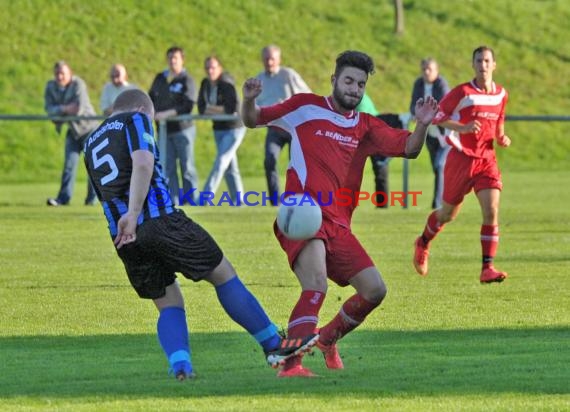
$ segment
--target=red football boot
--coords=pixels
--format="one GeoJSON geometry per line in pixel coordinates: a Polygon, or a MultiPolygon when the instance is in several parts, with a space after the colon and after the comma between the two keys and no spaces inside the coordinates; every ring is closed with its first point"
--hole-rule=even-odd
{"type": "Polygon", "coordinates": [[[414,266],[418,274],[425,277],[428,273],[428,267],[429,247],[424,245],[421,237],[418,237],[415,242],[414,247],[415,245],[415,251],[413,261],[414,266]]]}
{"type": "Polygon", "coordinates": [[[492,266],[482,270],[480,277],[480,282],[482,283],[486,283],[501,282],[509,276],[506,272],[502,272],[497,270],[492,266]]]}

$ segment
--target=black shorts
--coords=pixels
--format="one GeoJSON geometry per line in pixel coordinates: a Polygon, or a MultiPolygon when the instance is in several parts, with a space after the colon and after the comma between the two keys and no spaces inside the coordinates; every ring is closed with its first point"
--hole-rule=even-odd
{"type": "Polygon", "coordinates": [[[131,284],[141,298],[156,299],[165,296],[165,288],[173,283],[176,278],[175,272],[179,272],[184,276],[194,281],[199,281],[209,274],[222,262],[223,252],[212,237],[199,225],[185,215],[183,211],[178,210],[174,213],[145,221],[137,229],[137,238],[134,243],[128,244],[116,251],[124,264],[131,284]]]}

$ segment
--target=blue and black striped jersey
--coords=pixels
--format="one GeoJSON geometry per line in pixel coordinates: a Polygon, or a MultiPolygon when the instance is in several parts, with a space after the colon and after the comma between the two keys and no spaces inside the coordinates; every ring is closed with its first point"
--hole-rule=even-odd
{"type": "Polygon", "coordinates": [[[155,161],[153,174],[150,183],[149,192],[143,206],[143,210],[138,220],[139,225],[146,220],[173,213],[175,209],[168,193],[168,189],[158,159],[158,150],[155,143],[152,121],[146,114],[136,112],[118,114],[107,119],[86,139],[84,147],[85,162],[89,177],[103,206],[104,212],[109,224],[109,229],[112,237],[116,236],[118,219],[128,211],[130,183],[132,171],[132,162],[131,153],[138,150],[144,150],[153,153],[155,161]]]}

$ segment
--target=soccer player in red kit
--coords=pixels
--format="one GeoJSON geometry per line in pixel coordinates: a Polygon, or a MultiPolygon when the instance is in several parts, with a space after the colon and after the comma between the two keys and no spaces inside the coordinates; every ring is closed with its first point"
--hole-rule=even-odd
{"type": "Polygon", "coordinates": [[[493,262],[499,242],[498,213],[502,183],[493,145],[495,140],[499,146],[508,147],[512,141],[504,133],[505,106],[508,99],[506,90],[493,82],[493,73],[496,67],[494,52],[490,47],[482,46],[474,50],[472,56],[472,64],[475,74],[474,79],[451,90],[440,102],[440,110],[433,122],[451,131],[445,139],[452,147],[447,156],[444,171],[444,186],[442,207],[430,214],[422,235],[416,239],[413,263],[417,272],[423,276],[428,275],[428,261],[430,242],[443,228],[446,223],[454,219],[459,212],[465,195],[473,189],[481,206],[483,218],[481,229],[482,260],[481,283],[501,282],[507,277],[507,273],[494,269],[493,262]]]}
{"type": "MultiPolygon", "coordinates": [[[[346,215],[337,201],[327,202],[325,198],[343,187],[351,172],[350,167],[354,155],[361,144],[372,145],[374,151],[392,157],[396,156],[414,158],[418,156],[424,143],[427,127],[437,112],[437,102],[430,97],[419,100],[415,110],[419,125],[413,133],[403,130],[393,129],[374,116],[354,111],[364,94],[368,76],[374,72],[374,63],[368,55],[357,51],[345,51],[337,57],[335,71],[331,78],[332,94],[326,97],[310,94],[298,94],[281,103],[261,108],[255,105],[255,99],[261,91],[261,83],[255,79],[248,79],[243,87],[242,117],[246,126],[251,127],[266,125],[282,128],[292,135],[291,156],[286,178],[286,192],[307,193],[322,200],[323,225],[311,240],[295,241],[287,239],[274,224],[275,235],[288,257],[289,263],[300,283],[302,292],[289,318],[288,335],[290,339],[311,333],[317,328],[319,312],[327,292],[327,277],[341,286],[352,285],[357,292],[345,302],[333,320],[319,329],[318,347],[324,354],[327,368],[342,369],[343,365],[337,350],[336,342],[363,322],[366,316],[381,303],[386,294],[386,286],[371,259],[351,231],[346,215]]],[[[277,375],[282,377],[315,376],[310,370],[302,366],[302,356],[288,359],[277,375]]]]}

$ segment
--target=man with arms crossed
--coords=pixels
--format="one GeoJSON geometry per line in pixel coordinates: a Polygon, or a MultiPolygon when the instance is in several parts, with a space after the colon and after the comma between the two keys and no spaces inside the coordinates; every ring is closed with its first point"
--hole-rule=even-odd
{"type": "MultiPolygon", "coordinates": [[[[85,81],[73,73],[69,65],[64,61],[57,61],[53,67],[54,79],[47,82],[44,95],[46,113],[51,116],[95,116],[96,114],[89,98],[85,81]]],[[[53,207],[63,205],[68,205],[72,197],[79,158],[84,141],[89,134],[98,124],[98,120],[75,120],[69,121],[65,141],[65,154],[64,165],[62,173],[60,189],[56,198],[47,198],[47,205],[53,207]]],[[[85,199],[85,205],[94,205],[96,198],[92,185],[88,181],[87,195],[85,199]]],[[[64,122],[54,121],[57,133],[60,133],[64,122]]]]}
{"type": "MultiPolygon", "coordinates": [[[[248,79],[242,88],[244,97],[242,115],[246,126],[253,127],[264,125],[282,128],[292,135],[291,158],[287,172],[286,192],[306,192],[315,198],[342,188],[351,172],[350,167],[352,159],[360,144],[371,144],[375,152],[390,156],[418,157],[424,142],[428,125],[437,111],[437,103],[433,98],[421,99],[416,106],[417,127],[414,132],[392,129],[376,117],[354,111],[364,94],[368,77],[374,70],[374,63],[368,55],[357,51],[346,51],[337,56],[335,72],[331,77],[332,94],[326,97],[309,94],[297,94],[284,102],[268,107],[256,107],[255,98],[261,93],[262,85],[258,79],[248,79]]],[[[334,200],[330,205],[322,207],[323,224],[313,239],[302,241],[290,241],[274,226],[276,235],[302,288],[302,292],[289,318],[288,335],[290,339],[307,335],[316,330],[319,312],[327,292],[327,277],[341,286],[353,285],[357,293],[347,300],[333,320],[321,328],[317,345],[324,354],[327,368],[342,369],[343,365],[336,347],[336,342],[363,322],[366,316],[381,303],[386,294],[386,286],[371,259],[351,231],[345,215],[334,200]]],[[[303,376],[308,378],[315,375],[302,365],[302,356],[295,356],[286,361],[278,376],[285,377],[303,376]]]]}

